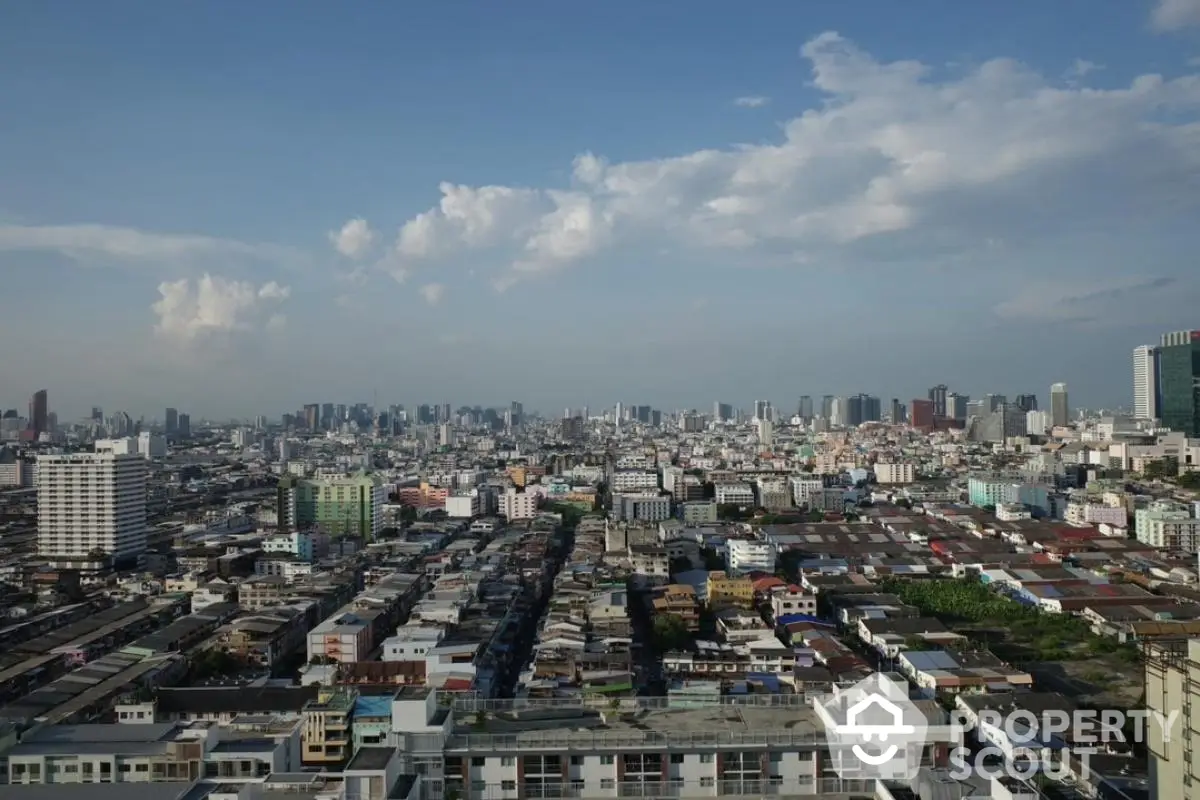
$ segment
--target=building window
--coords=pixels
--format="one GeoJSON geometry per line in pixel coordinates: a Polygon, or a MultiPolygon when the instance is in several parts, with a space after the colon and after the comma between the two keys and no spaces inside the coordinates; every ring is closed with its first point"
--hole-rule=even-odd
{"type": "Polygon", "coordinates": [[[599,756],[601,765],[614,765],[614,756],[610,755],[603,755],[599,756]]]}
{"type": "Polygon", "coordinates": [[[516,787],[517,785],[515,780],[503,780],[501,785],[502,791],[509,792],[516,791],[516,787]]]}
{"type": "Polygon", "coordinates": [[[700,763],[713,763],[714,759],[713,754],[709,753],[701,753],[700,756],[700,763]]]}
{"type": "Polygon", "coordinates": [[[714,786],[714,777],[702,777],[700,780],[700,784],[702,788],[710,788],[714,786]]]}
{"type": "Polygon", "coordinates": [[[601,789],[611,789],[615,788],[615,779],[610,778],[606,778],[601,780],[601,789]]]}

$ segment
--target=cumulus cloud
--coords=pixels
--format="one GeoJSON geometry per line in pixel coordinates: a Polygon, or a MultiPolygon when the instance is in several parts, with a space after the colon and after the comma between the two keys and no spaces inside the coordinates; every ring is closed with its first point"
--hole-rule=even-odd
{"type": "Polygon", "coordinates": [[[1200,25],[1200,0],[1157,0],[1151,14],[1150,24],[1153,29],[1160,32],[1171,32],[1200,25]]]}
{"type": "Polygon", "coordinates": [[[278,245],[254,243],[196,235],[155,233],[129,228],[92,224],[73,225],[0,225],[0,251],[53,251],[79,260],[101,258],[146,262],[174,262],[206,257],[238,257],[271,261],[289,261],[300,257],[296,250],[278,245]]]}
{"type": "Polygon", "coordinates": [[[365,219],[358,218],[347,221],[338,231],[329,232],[329,239],[339,254],[351,259],[357,259],[366,255],[374,241],[374,233],[365,219]]]}
{"type": "Polygon", "coordinates": [[[734,99],[734,104],[739,107],[748,108],[759,108],[767,105],[770,101],[770,97],[760,96],[742,96],[734,99]]]}
{"type": "Polygon", "coordinates": [[[430,305],[436,305],[440,303],[445,293],[445,289],[444,285],[436,283],[430,283],[420,287],[419,292],[426,303],[430,305]]]}
{"type": "Polygon", "coordinates": [[[209,335],[252,330],[260,326],[273,330],[283,326],[287,318],[270,308],[290,296],[290,288],[271,282],[258,287],[250,283],[205,274],[197,280],[185,279],[161,283],[158,287],[160,299],[151,306],[158,319],[156,330],[162,335],[185,341],[192,341],[209,335]]]}
{"type": "MultiPolygon", "coordinates": [[[[427,263],[456,264],[470,251],[472,267],[496,266],[495,287],[571,267],[612,246],[669,244],[730,251],[726,258],[742,264],[769,257],[799,266],[868,250],[874,261],[886,260],[907,243],[935,241],[943,253],[993,240],[1028,240],[1052,218],[1059,224],[1100,227],[1129,218],[1129,207],[1103,198],[1139,197],[1137,213],[1153,216],[1161,205],[1198,199],[1190,177],[1200,165],[1200,127],[1190,124],[1200,106],[1200,75],[1172,79],[1144,74],[1125,87],[1103,90],[1061,85],[1061,77],[1046,77],[1017,62],[999,57],[964,73],[947,75],[914,61],[880,62],[834,32],[809,40],[800,51],[811,67],[812,86],[826,96],[822,103],[785,124],[779,141],[704,150],[659,159],[614,163],[589,152],[575,158],[568,186],[542,188],[441,184],[441,202],[405,223],[395,247],[396,267],[405,275],[427,263]]],[[[1081,60],[1072,69],[1081,76],[1097,67],[1081,60]]]]}

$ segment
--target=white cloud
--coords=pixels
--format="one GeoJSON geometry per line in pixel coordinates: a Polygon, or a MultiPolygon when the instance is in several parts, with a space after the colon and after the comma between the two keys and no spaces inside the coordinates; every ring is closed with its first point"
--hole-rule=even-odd
{"type": "Polygon", "coordinates": [[[419,292],[426,303],[430,305],[436,305],[440,303],[445,293],[445,288],[442,284],[434,283],[430,283],[420,287],[419,292]]]}
{"type": "Polygon", "coordinates": [[[1152,12],[1150,22],[1152,29],[1161,32],[1170,32],[1200,25],[1200,0],[1157,0],[1152,12]]]}
{"type": "MultiPolygon", "coordinates": [[[[395,251],[404,275],[427,262],[462,263],[461,255],[472,252],[471,268],[499,267],[491,282],[501,291],[516,281],[579,264],[611,246],[672,244],[697,251],[718,248],[736,252],[735,262],[784,258],[789,263],[818,264],[869,248],[874,262],[894,258],[901,245],[971,250],[988,240],[1024,241],[1044,230],[1046,220],[1105,229],[1108,222],[1127,220],[1130,210],[1104,198],[1139,197],[1137,213],[1152,216],[1167,203],[1177,214],[1179,200],[1198,200],[1189,178],[1200,165],[1200,126],[1189,124],[1200,107],[1200,75],[1168,80],[1156,75],[1139,76],[1126,87],[1105,90],[1065,86],[1007,58],[989,61],[966,73],[945,75],[914,61],[878,62],[835,33],[824,33],[801,48],[812,69],[812,86],[825,95],[824,102],[785,124],[781,138],[773,143],[704,150],[653,160],[613,163],[589,152],[574,159],[569,186],[540,188],[441,184],[441,203],[404,223],[395,251]]],[[[1096,67],[1080,60],[1074,69],[1083,75],[1096,67]]]]}
{"type": "Polygon", "coordinates": [[[78,259],[106,258],[127,261],[171,262],[206,257],[239,257],[271,261],[289,261],[300,257],[296,250],[278,245],[251,243],[205,236],[153,233],[130,228],[91,224],[74,225],[0,225],[0,251],[53,251],[78,259]]]}
{"type": "Polygon", "coordinates": [[[374,240],[374,233],[365,219],[358,218],[347,221],[338,231],[329,232],[329,239],[339,253],[347,258],[356,259],[363,257],[369,250],[374,240]]]}
{"type": "Polygon", "coordinates": [[[1083,59],[1077,58],[1070,67],[1066,70],[1065,75],[1068,79],[1076,79],[1085,77],[1090,74],[1104,69],[1103,65],[1083,59]]]}
{"type": "MultiPolygon", "coordinates": [[[[160,299],[151,306],[158,319],[156,330],[161,334],[177,340],[189,341],[216,334],[253,330],[269,308],[287,298],[291,290],[272,281],[258,288],[252,283],[205,275],[196,280],[185,279],[161,283],[158,287],[160,299]]],[[[285,316],[275,313],[268,318],[265,324],[268,329],[277,329],[285,323],[285,316]]]]}
{"type": "Polygon", "coordinates": [[[742,96],[734,99],[734,104],[739,107],[748,108],[759,108],[767,105],[770,101],[770,97],[760,96],[742,96]]]}

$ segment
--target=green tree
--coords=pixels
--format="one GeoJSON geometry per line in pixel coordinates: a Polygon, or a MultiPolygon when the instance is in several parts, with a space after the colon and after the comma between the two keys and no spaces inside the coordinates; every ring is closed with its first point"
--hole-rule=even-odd
{"type": "Polygon", "coordinates": [[[691,646],[692,637],[685,622],[680,616],[673,614],[657,614],[653,621],[653,633],[656,646],[660,652],[685,649],[691,646]]]}

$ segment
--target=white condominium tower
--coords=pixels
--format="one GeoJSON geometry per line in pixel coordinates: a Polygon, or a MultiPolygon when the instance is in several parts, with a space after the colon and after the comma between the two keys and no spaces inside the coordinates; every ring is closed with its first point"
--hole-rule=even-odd
{"type": "Polygon", "coordinates": [[[38,554],[55,564],[65,566],[106,562],[114,564],[134,561],[147,547],[146,508],[146,459],[137,455],[117,455],[110,452],[43,456],[38,458],[38,554]]]}
{"type": "Polygon", "coordinates": [[[1148,345],[1136,348],[1133,353],[1134,414],[1136,419],[1147,420],[1159,419],[1160,415],[1158,386],[1159,382],[1159,370],[1158,347],[1148,345]]]}

